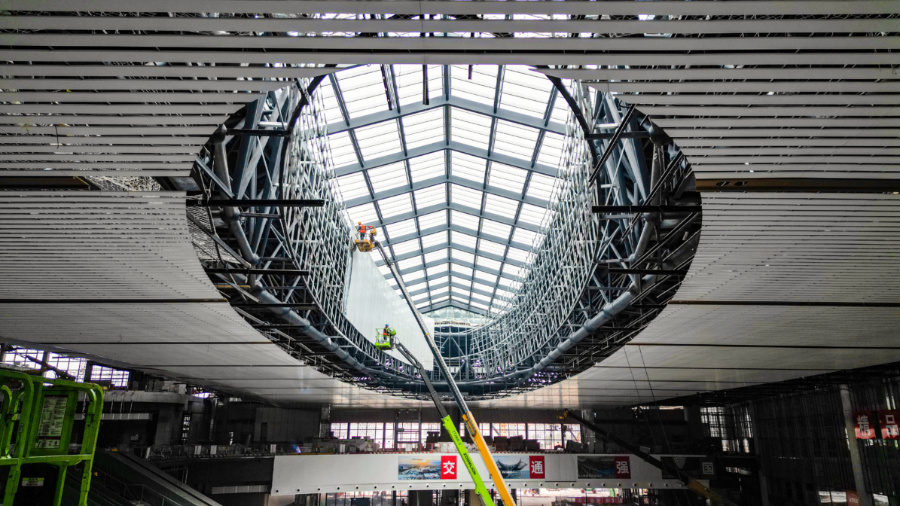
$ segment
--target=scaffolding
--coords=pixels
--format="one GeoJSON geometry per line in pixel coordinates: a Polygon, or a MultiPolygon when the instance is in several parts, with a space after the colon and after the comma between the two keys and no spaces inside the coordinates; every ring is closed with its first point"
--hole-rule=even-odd
{"type": "MultiPolygon", "coordinates": [[[[688,195],[693,182],[690,167],[677,148],[647,120],[608,95],[575,83],[567,87],[557,84],[557,91],[573,108],[567,123],[563,163],[554,193],[554,213],[541,227],[546,239],[531,251],[532,269],[524,276],[510,309],[483,326],[435,333],[440,347],[451,352],[450,372],[469,399],[491,398],[538,387],[563,379],[602,360],[643,328],[671,298],[692,255],[683,254],[699,237],[699,212],[680,213],[673,219],[660,213],[603,215],[598,207],[657,204],[688,195]],[[627,272],[639,266],[673,273],[645,276],[627,272]],[[619,126],[611,135],[610,125],[619,126]]],[[[312,78],[269,93],[229,120],[207,145],[193,172],[202,189],[199,202],[223,199],[232,205],[211,205],[189,211],[198,251],[210,275],[237,309],[252,324],[295,357],[334,377],[386,393],[423,398],[426,388],[410,367],[384,353],[342,314],[353,240],[331,171],[331,159],[322,99],[314,92],[323,78],[312,78]],[[277,200],[279,205],[233,203],[243,199],[256,201],[277,200]]],[[[439,389],[446,387],[446,379],[434,370],[434,381],[439,389]]]]}

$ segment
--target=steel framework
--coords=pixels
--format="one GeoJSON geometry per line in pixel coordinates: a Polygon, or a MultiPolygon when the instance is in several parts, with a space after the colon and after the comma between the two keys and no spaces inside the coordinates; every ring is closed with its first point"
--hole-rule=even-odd
{"type": "MultiPolygon", "coordinates": [[[[531,253],[531,269],[517,280],[522,286],[510,302],[509,309],[485,325],[472,329],[440,328],[436,336],[462,392],[474,399],[501,396],[559,381],[602,360],[646,325],[671,297],[691,259],[699,234],[698,203],[689,164],[664,133],[632,108],[625,109],[614,97],[574,83],[569,89],[557,81],[554,92],[576,107],[567,121],[563,163],[550,201],[554,211],[539,228],[546,238],[531,253]],[[656,205],[668,212],[617,213],[604,215],[596,211],[609,206],[656,205]]],[[[314,92],[324,78],[312,78],[269,93],[223,124],[195,165],[194,178],[201,190],[200,201],[221,203],[189,208],[197,249],[212,279],[246,319],[298,358],[335,377],[386,393],[423,397],[424,385],[411,367],[382,353],[342,316],[352,242],[351,229],[338,199],[322,96],[314,92]],[[321,206],[260,205],[259,201],[321,201],[321,206]]],[[[433,371],[436,386],[444,384],[438,371],[433,371]]]]}

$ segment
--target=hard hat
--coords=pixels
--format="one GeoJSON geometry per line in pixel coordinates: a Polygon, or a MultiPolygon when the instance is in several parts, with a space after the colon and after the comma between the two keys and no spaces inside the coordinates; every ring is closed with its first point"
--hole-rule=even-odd
{"type": "Polygon", "coordinates": [[[385,327],[389,327],[389,324],[385,324],[385,327]]]}

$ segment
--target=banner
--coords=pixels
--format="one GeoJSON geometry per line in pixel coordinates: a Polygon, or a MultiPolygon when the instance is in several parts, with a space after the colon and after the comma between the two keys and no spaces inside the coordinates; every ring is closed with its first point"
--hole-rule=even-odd
{"type": "Polygon", "coordinates": [[[578,479],[607,478],[631,479],[630,460],[630,456],[577,456],[577,461],[578,479]]]}
{"type": "Polygon", "coordinates": [[[428,456],[404,456],[402,455],[398,457],[398,480],[437,480],[442,478],[442,458],[440,455],[428,456]]]}
{"type": "Polygon", "coordinates": [[[900,412],[893,410],[884,410],[878,412],[879,424],[881,431],[881,439],[900,439],[900,412]]]}
{"type": "Polygon", "coordinates": [[[441,479],[457,480],[457,459],[455,455],[448,456],[441,456],[441,479]]]}
{"type": "Polygon", "coordinates": [[[529,456],[529,470],[531,479],[545,479],[545,460],[544,456],[529,456]]]}
{"type": "Polygon", "coordinates": [[[876,438],[873,416],[871,411],[853,411],[853,420],[855,431],[855,437],[859,440],[868,440],[876,438]]]}
{"type": "Polygon", "coordinates": [[[517,455],[513,456],[499,456],[495,455],[494,459],[503,479],[529,479],[530,469],[529,465],[530,457],[517,455]]]}

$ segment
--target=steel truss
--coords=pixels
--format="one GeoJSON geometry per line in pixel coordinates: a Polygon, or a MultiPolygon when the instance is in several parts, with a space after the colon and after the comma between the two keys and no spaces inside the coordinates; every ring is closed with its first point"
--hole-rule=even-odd
{"type": "MultiPolygon", "coordinates": [[[[578,113],[569,115],[562,172],[552,198],[555,214],[541,227],[547,237],[533,252],[533,264],[508,312],[479,328],[440,327],[435,335],[461,390],[473,399],[490,398],[535,388],[564,379],[604,359],[654,318],[674,294],[690,261],[699,235],[699,197],[692,191],[694,182],[690,167],[676,146],[641,114],[627,115],[614,97],[575,84],[571,89],[558,88],[570,104],[578,104],[578,113]],[[601,215],[591,209],[608,206],[659,206],[692,205],[692,211],[601,215]],[[608,135],[611,124],[619,125],[620,135],[608,135]]],[[[203,190],[203,199],[264,199],[324,200],[322,207],[279,206],[212,206],[188,211],[195,228],[195,243],[210,275],[245,318],[298,359],[340,379],[390,394],[424,397],[424,385],[411,368],[376,349],[343,315],[344,289],[348,282],[352,232],[328,179],[331,163],[322,102],[314,93],[317,79],[271,92],[228,121],[195,164],[194,179],[203,190]],[[277,129],[287,125],[288,132],[263,132],[273,126],[277,129]]],[[[435,370],[435,385],[445,383],[435,370]]]]}

